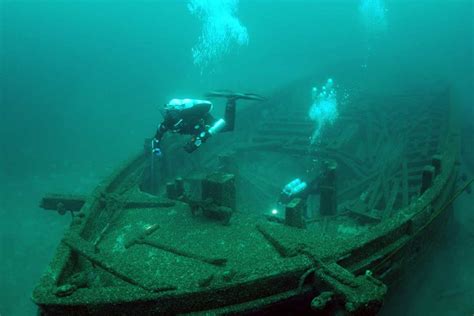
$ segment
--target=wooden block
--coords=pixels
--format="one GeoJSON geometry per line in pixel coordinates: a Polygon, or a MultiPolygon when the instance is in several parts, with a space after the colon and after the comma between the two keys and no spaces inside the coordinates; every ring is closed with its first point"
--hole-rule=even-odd
{"type": "Polygon", "coordinates": [[[235,211],[236,207],[236,198],[235,177],[233,174],[223,173],[214,173],[207,176],[202,182],[202,200],[212,199],[213,203],[214,203],[220,206],[226,206],[235,211]]]}
{"type": "Polygon", "coordinates": [[[303,215],[305,207],[305,204],[303,200],[299,198],[295,198],[289,202],[286,206],[285,217],[285,225],[286,225],[299,228],[305,228],[306,224],[303,215]]]}

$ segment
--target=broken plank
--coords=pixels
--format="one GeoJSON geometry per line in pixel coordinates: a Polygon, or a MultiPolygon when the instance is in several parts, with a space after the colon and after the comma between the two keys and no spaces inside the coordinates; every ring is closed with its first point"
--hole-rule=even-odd
{"type": "Polygon", "coordinates": [[[125,282],[139,287],[149,291],[156,292],[171,290],[176,290],[175,286],[167,284],[158,283],[153,279],[142,280],[142,275],[140,271],[135,269],[127,264],[123,262],[119,264],[111,262],[110,258],[106,255],[96,251],[96,249],[93,244],[85,240],[76,234],[68,233],[62,240],[71,250],[86,258],[95,265],[100,267],[121,280],[125,282]]]}
{"type": "Polygon", "coordinates": [[[227,258],[216,258],[206,257],[202,255],[183,250],[148,238],[149,239],[138,239],[135,244],[143,244],[151,246],[155,248],[163,250],[180,256],[185,257],[196,260],[213,265],[218,266],[225,266],[227,262],[227,258]]]}

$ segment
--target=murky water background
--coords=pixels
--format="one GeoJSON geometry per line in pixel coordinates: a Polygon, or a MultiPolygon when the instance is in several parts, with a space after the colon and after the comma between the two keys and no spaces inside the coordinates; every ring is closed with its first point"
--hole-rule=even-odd
{"type": "MultiPolygon", "coordinates": [[[[320,76],[319,86],[337,73],[354,79],[360,88],[388,90],[439,80],[450,82],[458,105],[463,114],[462,128],[464,139],[461,172],[469,177],[474,175],[473,50],[473,3],[469,0],[445,1],[317,1],[229,1],[227,7],[217,7],[203,15],[188,10],[189,3],[199,4],[203,1],[4,1],[0,2],[1,51],[0,165],[0,315],[32,315],[36,311],[29,297],[33,287],[52,256],[56,246],[71,218],[38,208],[39,199],[47,192],[87,193],[125,159],[141,149],[143,139],[153,134],[160,118],[158,107],[175,96],[201,96],[207,89],[224,88],[265,94],[286,83],[315,72],[320,76]],[[206,64],[197,62],[194,53],[200,50],[203,55],[223,37],[224,49],[215,53],[206,64]],[[215,23],[230,31],[205,37],[206,26],[215,23]],[[244,28],[248,38],[242,37],[244,28]]],[[[434,250],[427,254],[411,277],[406,279],[388,299],[382,315],[471,315],[474,311],[474,195],[463,194],[455,204],[455,216],[447,235],[434,250]]],[[[308,111],[311,105],[311,91],[308,91],[308,111]]]]}

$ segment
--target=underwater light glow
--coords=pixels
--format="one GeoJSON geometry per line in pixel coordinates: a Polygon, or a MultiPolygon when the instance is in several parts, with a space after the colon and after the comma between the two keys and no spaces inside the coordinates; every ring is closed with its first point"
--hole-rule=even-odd
{"type": "Polygon", "coordinates": [[[278,212],[278,210],[276,209],[274,209],[270,212],[274,215],[276,215],[278,212]]]}
{"type": "Polygon", "coordinates": [[[315,122],[315,129],[311,138],[311,144],[314,144],[319,138],[324,127],[328,124],[333,124],[339,115],[337,106],[338,104],[333,80],[331,78],[327,80],[325,85],[321,88],[321,92],[318,93],[318,89],[315,87],[313,87],[312,92],[312,104],[309,113],[309,118],[315,122]]]}
{"type": "Polygon", "coordinates": [[[362,19],[362,21],[365,25],[368,32],[373,34],[380,33],[386,30],[387,26],[386,18],[386,14],[387,10],[383,1],[384,0],[361,0],[359,7],[359,11],[362,19]]]}
{"type": "Polygon", "coordinates": [[[218,60],[224,55],[229,52],[232,42],[240,46],[248,44],[248,35],[246,27],[242,25],[236,16],[238,0],[189,0],[188,5],[188,9],[193,15],[197,15],[203,24],[202,33],[197,44],[192,48],[192,52],[194,64],[200,67],[201,71],[212,63],[218,60]]]}

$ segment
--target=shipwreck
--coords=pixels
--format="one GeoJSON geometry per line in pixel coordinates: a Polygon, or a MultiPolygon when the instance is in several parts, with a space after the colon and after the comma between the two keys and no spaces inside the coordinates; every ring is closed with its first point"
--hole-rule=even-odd
{"type": "Polygon", "coordinates": [[[89,196],[75,196],[54,194],[45,196],[41,202],[42,208],[72,214],[72,223],[60,242],[55,255],[34,291],[33,298],[42,315],[134,315],[199,313],[206,314],[255,314],[279,312],[333,314],[337,312],[368,315],[378,313],[390,285],[396,282],[443,228],[452,211],[452,202],[457,196],[458,155],[460,138],[448,86],[382,95],[355,95],[340,110],[340,118],[325,132],[323,140],[313,147],[308,140],[314,125],[307,117],[308,92],[311,88],[311,80],[304,80],[279,90],[266,98],[238,110],[237,132],[217,136],[190,157],[181,147],[179,136],[168,137],[164,142],[165,156],[158,158],[151,157],[147,146],[101,183],[89,196]],[[283,187],[296,177],[307,178],[305,194],[290,195],[284,202],[279,201],[283,187]]]}

